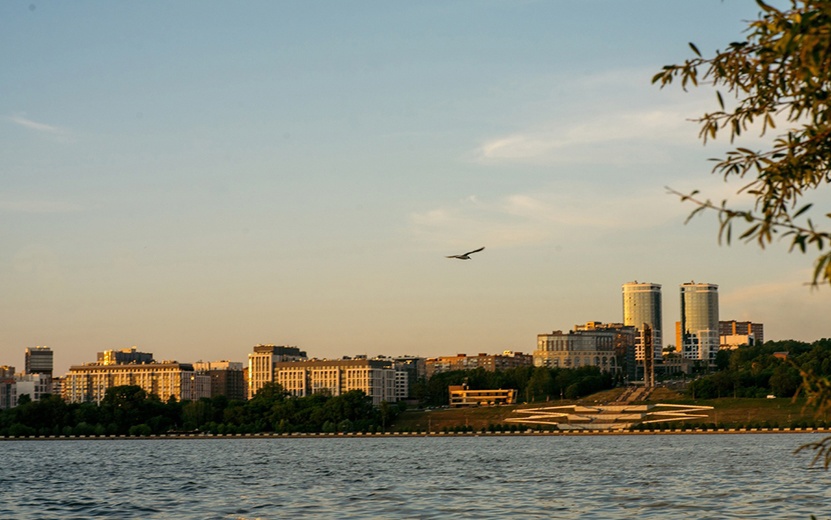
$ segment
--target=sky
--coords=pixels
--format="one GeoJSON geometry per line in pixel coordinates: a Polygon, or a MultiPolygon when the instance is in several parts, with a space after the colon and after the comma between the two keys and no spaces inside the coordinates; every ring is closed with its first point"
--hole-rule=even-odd
{"type": "MultiPolygon", "coordinates": [[[[96,352],[134,346],[160,360],[245,360],[255,344],[293,345],[318,358],[358,355],[443,355],[534,351],[537,335],[591,321],[622,322],[621,284],[635,280],[662,284],[665,343],[673,343],[682,282],[718,283],[721,318],[765,323],[765,339],[813,340],[831,336],[829,289],[810,289],[814,254],[788,253],[788,243],[719,245],[715,213],[684,222],[693,208],[667,193],[666,187],[745,205],[735,192],[744,185],[712,175],[710,159],[727,149],[728,142],[701,144],[693,118],[717,107],[713,90],[654,87],[650,79],[664,65],[691,58],[690,41],[706,55],[738,39],[759,8],[751,0],[513,1],[508,0],[244,2],[59,2],[14,0],[0,3],[0,361],[22,369],[24,348],[47,345],[55,352],[55,374],[95,359],[96,352]],[[483,246],[487,248],[466,261],[444,258],[483,246]]],[[[810,195],[820,208],[831,206],[828,192],[810,195]]]]}

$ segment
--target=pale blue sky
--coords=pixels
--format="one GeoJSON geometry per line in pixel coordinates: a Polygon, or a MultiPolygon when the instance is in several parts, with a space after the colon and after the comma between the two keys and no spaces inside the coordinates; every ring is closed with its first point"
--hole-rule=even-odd
{"type": "Polygon", "coordinates": [[[691,40],[706,54],[735,40],[758,9],[753,1],[549,1],[299,2],[0,2],[0,241],[0,362],[22,367],[24,348],[46,344],[55,351],[57,371],[95,359],[95,351],[135,346],[162,359],[243,361],[256,343],[295,344],[317,358],[359,354],[423,355],[534,350],[537,334],[585,322],[622,320],[620,284],[636,280],[663,284],[665,339],[672,344],[681,282],[719,283],[722,319],[763,321],[767,338],[811,340],[828,336],[829,290],[808,290],[812,257],[788,253],[784,243],[762,252],[755,246],[718,247],[714,214],[683,225],[690,208],[665,193],[664,186],[700,190],[717,201],[739,188],[709,174],[710,162],[724,144],[702,146],[690,118],[715,107],[712,92],[661,91],[649,81],[662,65],[688,58],[691,40]],[[443,257],[482,246],[488,248],[466,263],[443,257]]]}

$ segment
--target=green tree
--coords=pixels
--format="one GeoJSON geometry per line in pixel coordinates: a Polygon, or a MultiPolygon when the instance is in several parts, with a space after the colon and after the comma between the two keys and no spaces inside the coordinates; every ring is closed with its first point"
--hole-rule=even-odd
{"type": "MultiPolygon", "coordinates": [[[[812,284],[831,283],[831,233],[816,226],[810,215],[811,203],[805,204],[806,195],[831,182],[831,29],[831,3],[827,0],[790,0],[789,8],[780,10],[757,0],[760,10],[758,19],[749,22],[746,40],[730,43],[724,51],[717,51],[713,57],[705,58],[694,44],[689,44],[696,56],[679,65],[667,65],[651,79],[663,87],[680,78],[681,87],[698,86],[700,81],[715,88],[718,109],[699,117],[700,135],[705,143],[723,131],[728,133],[731,143],[756,125],[763,137],[779,125],[784,126],[763,150],[735,147],[716,161],[713,171],[727,178],[744,179],[742,190],[756,199],[751,210],[731,208],[726,200],[719,204],[696,198],[697,192],[684,194],[669,190],[698,205],[689,217],[709,209],[717,210],[719,218],[719,239],[731,243],[733,222],[743,225],[740,240],[755,241],[763,248],[777,236],[789,239],[791,248],[805,253],[809,247],[817,247],[812,284]],[[726,104],[721,89],[732,96],[726,104]]],[[[820,415],[826,417],[831,410],[831,379],[802,368],[802,391],[820,415]]],[[[831,464],[831,437],[802,447],[816,450],[818,459],[823,458],[826,470],[831,464]]]]}
{"type": "Polygon", "coordinates": [[[535,367],[532,375],[526,386],[526,402],[533,402],[550,396],[554,386],[554,379],[549,368],[545,367],[535,367]]]}
{"type": "Polygon", "coordinates": [[[791,248],[806,252],[809,247],[816,247],[819,253],[814,266],[813,284],[831,282],[831,233],[819,229],[809,217],[811,204],[804,204],[805,195],[831,182],[831,23],[831,3],[826,0],[790,0],[790,8],[781,10],[756,0],[761,10],[758,19],[749,22],[746,40],[732,43],[711,57],[703,57],[695,45],[689,44],[696,56],[678,65],[666,65],[651,81],[665,87],[679,79],[683,89],[702,84],[715,88],[718,109],[697,118],[704,143],[726,131],[732,143],[744,133],[757,129],[763,137],[781,124],[785,127],[773,138],[766,149],[754,150],[736,146],[716,161],[713,171],[727,179],[738,177],[744,181],[741,190],[755,197],[755,206],[749,210],[730,208],[726,200],[719,204],[696,198],[696,192],[685,194],[673,192],[698,205],[690,217],[703,210],[716,209],[720,222],[719,239],[731,243],[733,222],[741,223],[743,229],[739,240],[755,241],[763,248],[777,236],[788,237],[791,248]]]}

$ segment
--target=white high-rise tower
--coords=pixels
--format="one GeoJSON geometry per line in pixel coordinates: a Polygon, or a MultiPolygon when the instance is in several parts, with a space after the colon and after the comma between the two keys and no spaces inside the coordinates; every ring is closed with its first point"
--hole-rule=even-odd
{"type": "Polygon", "coordinates": [[[663,347],[662,338],[662,314],[661,285],[652,283],[640,283],[636,281],[623,284],[622,286],[624,325],[633,326],[637,329],[636,342],[636,360],[644,360],[644,348],[651,343],[653,353],[653,359],[660,359],[663,347]],[[650,338],[645,337],[645,331],[651,330],[650,338]]]}
{"type": "Polygon", "coordinates": [[[689,282],[680,285],[681,304],[680,339],[679,337],[681,351],[685,358],[703,360],[714,363],[720,344],[719,331],[718,285],[713,284],[689,282]]]}

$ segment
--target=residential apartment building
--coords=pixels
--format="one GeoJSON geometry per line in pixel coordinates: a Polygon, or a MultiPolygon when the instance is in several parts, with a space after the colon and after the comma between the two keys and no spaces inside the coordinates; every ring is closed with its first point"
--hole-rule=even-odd
{"type": "Polygon", "coordinates": [[[623,321],[625,326],[633,326],[637,330],[635,350],[635,359],[642,362],[645,357],[645,351],[651,349],[653,359],[657,360],[661,359],[663,346],[662,331],[662,308],[661,285],[653,283],[640,283],[636,281],[622,284],[623,314],[623,321]]]}
{"type": "Polygon", "coordinates": [[[47,346],[37,346],[32,348],[26,348],[24,361],[25,365],[24,372],[19,374],[15,374],[15,367],[6,365],[0,366],[0,409],[8,409],[18,406],[20,398],[25,395],[32,401],[38,401],[44,396],[53,393],[52,377],[53,369],[53,351],[47,346]]]}
{"type": "Polygon", "coordinates": [[[52,384],[52,378],[51,374],[41,373],[27,374],[19,374],[14,377],[15,384],[16,400],[14,407],[18,404],[19,400],[22,395],[28,395],[32,401],[38,401],[45,395],[53,393],[52,384]]]}
{"type": "Polygon", "coordinates": [[[681,353],[684,358],[714,362],[720,346],[719,327],[718,287],[714,284],[689,282],[680,285],[681,309],[681,321],[676,323],[676,340],[681,353]]]}
{"type": "Polygon", "coordinates": [[[390,359],[368,359],[360,357],[353,359],[293,361],[276,362],[274,366],[274,381],[292,396],[303,397],[318,393],[323,393],[334,396],[338,396],[353,390],[360,390],[370,397],[374,405],[379,405],[382,401],[393,402],[397,401],[396,390],[396,371],[390,359]]]}
{"type": "Polygon", "coordinates": [[[195,400],[211,396],[211,381],[208,375],[200,374],[195,371],[192,364],[172,362],[136,364],[104,364],[92,363],[79,366],[72,366],[63,381],[62,396],[67,402],[91,402],[100,403],[108,389],[116,386],[131,385],[139,386],[149,394],[154,394],[164,401],[172,397],[178,400],[195,400]]]}
{"type": "Polygon", "coordinates": [[[193,363],[194,370],[199,374],[203,374],[209,376],[211,381],[210,390],[210,397],[224,396],[231,400],[245,400],[247,397],[247,389],[244,377],[243,362],[222,361],[206,362],[197,362],[193,363]]]}
{"type": "MultiPolygon", "coordinates": [[[[602,329],[576,330],[565,333],[559,330],[537,336],[537,348],[532,355],[534,366],[548,367],[575,368],[585,366],[595,366],[606,372],[616,372],[619,368],[618,360],[615,352],[616,332],[612,330],[606,330],[602,329]]],[[[633,330],[629,329],[633,335],[633,330]]]]}
{"type": "Polygon", "coordinates": [[[296,361],[303,361],[307,360],[306,352],[300,351],[298,347],[267,345],[256,345],[248,356],[247,387],[247,399],[253,398],[256,393],[268,383],[276,382],[275,373],[275,367],[277,363],[296,361]]]}
{"type": "Polygon", "coordinates": [[[736,348],[743,345],[755,345],[764,343],[764,326],[760,323],[754,323],[747,321],[741,321],[732,320],[728,321],[719,321],[719,330],[720,344],[721,348],[736,348]]]}
{"type": "Polygon", "coordinates": [[[475,356],[467,356],[466,354],[426,359],[426,377],[430,378],[437,373],[460,370],[473,370],[479,368],[492,372],[504,370],[521,366],[532,366],[535,360],[532,355],[507,350],[500,354],[490,355],[486,353],[481,353],[475,356]]]}
{"type": "Polygon", "coordinates": [[[427,378],[426,358],[410,356],[392,357],[396,374],[396,396],[399,401],[411,397],[413,384],[427,378]]]}

